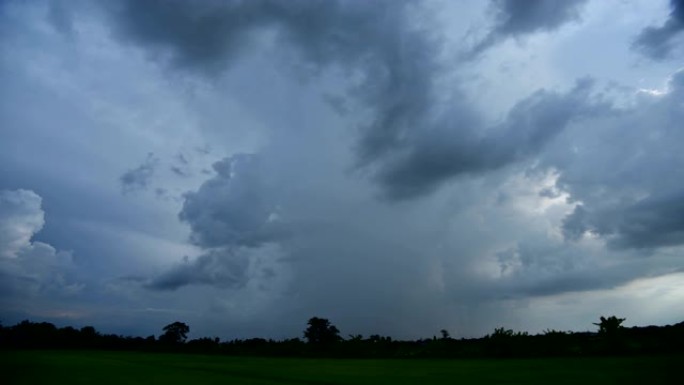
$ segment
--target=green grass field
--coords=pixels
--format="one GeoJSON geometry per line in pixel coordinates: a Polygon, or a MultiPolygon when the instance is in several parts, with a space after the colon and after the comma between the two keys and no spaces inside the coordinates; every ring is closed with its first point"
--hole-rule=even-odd
{"type": "Polygon", "coordinates": [[[684,374],[674,373],[683,362],[682,357],[582,358],[487,360],[376,360],[256,358],[173,354],[155,354],[120,352],[81,351],[5,351],[0,354],[0,384],[93,384],[98,385],[115,384],[361,384],[576,384],[684,384],[684,374]]]}

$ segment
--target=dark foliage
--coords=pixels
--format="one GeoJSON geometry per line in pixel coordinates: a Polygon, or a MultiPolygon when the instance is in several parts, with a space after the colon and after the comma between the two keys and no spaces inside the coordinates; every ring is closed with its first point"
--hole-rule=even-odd
{"type": "Polygon", "coordinates": [[[307,340],[309,344],[319,345],[330,345],[341,340],[339,335],[339,331],[335,326],[331,324],[329,320],[322,318],[314,317],[309,319],[307,328],[304,332],[304,336],[307,340]]]}
{"type": "Polygon", "coordinates": [[[190,329],[188,325],[184,323],[176,321],[176,322],[166,325],[163,329],[164,333],[159,337],[159,341],[166,344],[179,344],[184,342],[187,338],[187,333],[189,333],[190,329]]]}
{"type": "Polygon", "coordinates": [[[534,335],[498,327],[493,333],[482,338],[468,339],[454,339],[444,330],[440,332],[441,336],[413,341],[398,341],[386,336],[374,335],[365,338],[361,335],[351,335],[346,340],[341,338],[338,329],[327,320],[315,317],[310,319],[304,332],[307,343],[298,338],[277,341],[263,338],[237,339],[222,342],[219,338],[198,338],[186,342],[189,326],[181,322],[175,322],[163,328],[164,333],[157,339],[153,336],[142,338],[99,333],[94,327],[88,326],[78,329],[69,326],[60,328],[50,323],[23,321],[13,326],[5,327],[0,326],[0,349],[85,349],[159,351],[177,351],[210,354],[257,356],[386,358],[417,358],[526,357],[619,355],[684,354],[684,322],[673,325],[624,328],[621,324],[625,319],[613,317],[600,317],[598,332],[569,332],[550,330],[534,335]]]}

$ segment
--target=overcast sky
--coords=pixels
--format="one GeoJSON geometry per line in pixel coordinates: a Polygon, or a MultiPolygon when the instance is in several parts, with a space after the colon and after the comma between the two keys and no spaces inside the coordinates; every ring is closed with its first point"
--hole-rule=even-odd
{"type": "Polygon", "coordinates": [[[0,1],[0,319],[5,326],[26,319],[78,326],[91,325],[105,332],[133,335],[159,334],[163,325],[177,320],[189,323],[192,336],[299,338],[310,316],[328,317],[344,334],[379,334],[402,338],[430,337],[445,328],[455,337],[483,336],[499,326],[520,330],[593,330],[599,315],[626,317],[626,325],[670,324],[684,320],[684,73],[684,2],[679,0],[528,0],[342,1],[222,0],[0,1]]]}

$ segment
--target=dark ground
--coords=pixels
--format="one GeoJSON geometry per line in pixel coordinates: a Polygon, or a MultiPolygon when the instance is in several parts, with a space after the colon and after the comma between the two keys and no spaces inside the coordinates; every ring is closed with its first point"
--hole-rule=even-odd
{"type": "Polygon", "coordinates": [[[684,376],[681,372],[684,356],[552,358],[520,359],[469,359],[449,360],[427,359],[390,359],[386,360],[275,358],[238,357],[156,353],[91,351],[12,350],[0,352],[0,371],[3,384],[94,384],[98,385],[115,384],[362,384],[568,384],[578,385],[603,384],[684,384],[684,376]]]}

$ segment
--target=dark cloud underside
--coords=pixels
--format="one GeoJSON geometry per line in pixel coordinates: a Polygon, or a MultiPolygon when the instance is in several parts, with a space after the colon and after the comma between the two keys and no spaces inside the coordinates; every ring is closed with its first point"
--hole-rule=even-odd
{"type": "Polygon", "coordinates": [[[670,57],[675,49],[677,48],[677,44],[682,44],[682,37],[684,30],[684,0],[671,0],[670,3],[672,10],[664,24],[658,27],[647,27],[638,35],[633,44],[633,48],[645,55],[655,60],[663,60],[670,57]]]}
{"type": "Polygon", "coordinates": [[[680,145],[684,139],[680,126],[684,115],[684,111],[681,107],[684,102],[684,74],[681,70],[671,78],[668,93],[649,97],[653,101],[621,112],[599,125],[592,138],[602,144],[599,151],[585,144],[574,153],[564,154],[570,146],[560,152],[558,146],[547,150],[557,152],[544,155],[550,163],[560,171],[558,186],[561,190],[569,192],[571,197],[580,204],[564,219],[563,229],[566,239],[576,240],[589,233],[603,237],[607,240],[608,246],[619,249],[653,249],[684,244],[684,194],[680,182],[684,177],[682,170],[684,159],[681,154],[680,145]]]}
{"type": "MultiPolygon", "coordinates": [[[[459,97],[458,86],[452,87],[453,97],[446,112],[439,111],[433,82],[442,74],[435,59],[440,49],[439,43],[421,26],[412,27],[409,18],[413,4],[407,2],[385,1],[370,2],[320,1],[289,2],[269,1],[212,3],[208,2],[195,3],[150,1],[126,3],[119,14],[119,26],[123,36],[146,46],[168,51],[175,65],[208,73],[225,68],[255,42],[250,38],[259,31],[269,29],[277,31],[278,37],[298,51],[306,62],[322,67],[339,66],[360,71],[364,76],[351,95],[372,111],[371,121],[366,124],[357,145],[359,165],[371,169],[385,196],[394,199],[406,199],[429,193],[446,180],[462,174],[477,173],[498,168],[531,155],[538,151],[546,141],[570,122],[594,107],[574,93],[564,96],[546,92],[537,93],[514,108],[509,117],[492,135],[483,136],[478,115],[459,97]]],[[[548,1],[521,2],[501,1],[494,4],[500,12],[495,33],[512,35],[552,29],[565,22],[576,18],[581,1],[552,2],[548,1]]]]}
{"type": "Polygon", "coordinates": [[[491,7],[494,18],[494,24],[490,32],[471,51],[471,55],[477,55],[501,41],[510,37],[515,38],[534,33],[552,31],[570,22],[580,20],[582,6],[588,1],[584,0],[566,0],[562,1],[548,0],[491,0],[491,7]]]}
{"type": "Polygon", "coordinates": [[[221,288],[239,288],[245,285],[247,281],[247,275],[248,259],[231,249],[221,248],[213,249],[191,261],[186,261],[173,267],[145,285],[149,288],[155,290],[174,290],[189,285],[209,285],[221,288]]]}

